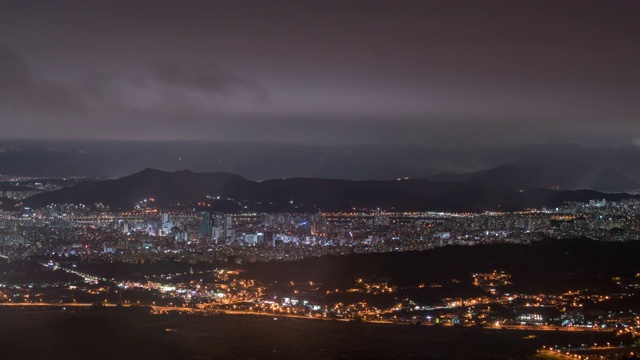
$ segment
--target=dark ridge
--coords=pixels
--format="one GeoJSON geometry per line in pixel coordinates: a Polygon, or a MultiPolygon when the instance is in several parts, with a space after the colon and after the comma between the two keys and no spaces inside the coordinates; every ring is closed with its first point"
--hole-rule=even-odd
{"type": "Polygon", "coordinates": [[[0,210],[11,210],[15,209],[15,206],[18,202],[14,200],[6,198],[0,198],[0,210]]]}
{"type": "Polygon", "coordinates": [[[640,271],[640,267],[634,259],[640,250],[640,242],[612,243],[579,238],[575,239],[549,239],[527,245],[513,244],[480,245],[472,246],[448,246],[427,251],[396,252],[367,254],[354,254],[346,256],[326,256],[289,262],[255,263],[243,265],[249,270],[247,276],[265,281],[294,281],[298,282],[313,281],[325,284],[329,287],[334,284],[352,284],[354,279],[372,276],[389,279],[397,285],[406,286],[427,282],[447,282],[454,278],[471,283],[471,273],[503,270],[513,275],[514,284],[510,290],[524,292],[561,288],[578,288],[582,286],[607,286],[613,276],[633,276],[640,271]]]}
{"type": "Polygon", "coordinates": [[[55,203],[102,203],[117,209],[131,209],[138,201],[154,197],[156,206],[163,207],[209,201],[214,206],[209,210],[216,211],[300,212],[370,210],[379,208],[394,211],[436,211],[459,212],[496,211],[514,211],[529,208],[556,207],[568,201],[584,202],[593,199],[605,199],[614,201],[631,197],[627,194],[607,194],[589,190],[571,191],[556,191],[544,189],[535,189],[526,191],[496,190],[452,182],[441,182],[422,179],[412,179],[381,181],[357,181],[330,179],[304,178],[279,179],[256,182],[231,173],[194,173],[187,170],[168,172],[148,168],[140,172],[115,180],[83,182],[63,189],[34,195],[23,202],[25,206],[40,207],[55,203]]]}
{"type": "Polygon", "coordinates": [[[486,189],[515,191],[539,188],[555,188],[565,190],[591,189],[609,192],[622,192],[640,189],[640,182],[631,179],[610,168],[590,166],[568,161],[554,160],[542,161],[522,166],[504,165],[476,172],[458,174],[446,173],[429,177],[430,180],[452,182],[471,185],[486,189]]]}

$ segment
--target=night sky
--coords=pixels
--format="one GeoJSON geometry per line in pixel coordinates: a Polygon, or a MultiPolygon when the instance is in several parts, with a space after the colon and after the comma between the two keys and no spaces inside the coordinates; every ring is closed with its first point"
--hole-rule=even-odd
{"type": "MultiPolygon", "coordinates": [[[[442,170],[476,169],[512,159],[491,156],[469,160],[479,149],[508,152],[543,147],[547,153],[566,147],[604,147],[607,154],[620,147],[635,155],[640,144],[640,1],[346,1],[0,1],[0,91],[1,155],[16,149],[16,139],[151,141],[195,140],[239,144],[293,144],[298,147],[415,147],[458,156],[439,168],[432,158],[413,170],[426,173],[442,170]]],[[[398,149],[389,160],[392,164],[406,152],[398,149]]],[[[375,168],[365,174],[377,177],[375,168]]],[[[77,152],[89,151],[76,144],[77,152]]],[[[217,170],[213,164],[202,169],[217,170]]],[[[180,154],[167,155],[174,161],[180,154]]]]}

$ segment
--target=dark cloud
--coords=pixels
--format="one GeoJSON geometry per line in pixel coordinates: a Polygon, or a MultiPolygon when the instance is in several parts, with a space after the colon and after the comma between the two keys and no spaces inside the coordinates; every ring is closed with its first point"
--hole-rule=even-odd
{"type": "Polygon", "coordinates": [[[224,71],[217,64],[188,64],[184,62],[173,61],[169,62],[166,61],[155,64],[151,68],[151,72],[149,80],[158,82],[165,85],[179,87],[188,90],[196,89],[204,91],[213,95],[231,96],[241,91],[248,91],[256,94],[262,94],[265,90],[252,81],[235,76],[224,71]]]}
{"type": "Polygon", "coordinates": [[[25,59],[17,53],[7,48],[0,47],[0,100],[1,110],[7,108],[10,114],[34,114],[41,117],[43,123],[53,120],[50,116],[66,115],[83,111],[84,107],[82,101],[63,86],[47,80],[35,79],[31,76],[31,70],[25,59]]]}
{"type": "Polygon", "coordinates": [[[367,144],[403,144],[472,150],[488,146],[493,148],[564,143],[629,146],[640,137],[640,86],[640,48],[635,44],[640,33],[640,3],[636,1],[459,1],[377,0],[275,1],[94,1],[6,1],[0,4],[0,64],[0,117],[5,137],[136,139],[188,139],[334,145],[367,144]]]}
{"type": "Polygon", "coordinates": [[[7,48],[0,46],[0,90],[5,96],[13,91],[19,91],[30,83],[30,75],[29,68],[25,60],[15,52],[7,48]]]}
{"type": "Polygon", "coordinates": [[[135,75],[120,74],[110,75],[96,71],[68,79],[48,79],[45,75],[40,78],[34,77],[26,59],[15,51],[0,46],[0,113],[7,121],[9,133],[15,128],[18,132],[27,130],[36,137],[50,136],[64,138],[83,137],[88,138],[117,137],[121,129],[135,130],[140,137],[140,127],[129,127],[128,121],[133,120],[146,127],[145,119],[154,118],[154,126],[163,125],[162,119],[170,118],[170,122],[185,122],[196,116],[205,117],[219,111],[235,101],[246,102],[265,102],[268,96],[265,89],[254,81],[233,75],[212,64],[197,65],[177,61],[154,63],[147,70],[135,75]],[[96,130],[106,126],[117,131],[104,133],[96,130]]]}

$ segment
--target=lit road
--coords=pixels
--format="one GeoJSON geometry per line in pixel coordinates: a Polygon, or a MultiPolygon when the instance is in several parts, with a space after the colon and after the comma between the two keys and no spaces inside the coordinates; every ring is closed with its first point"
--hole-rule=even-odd
{"type": "MultiPolygon", "coordinates": [[[[158,314],[176,311],[180,312],[189,313],[219,314],[234,315],[267,316],[265,317],[282,318],[307,319],[314,320],[334,320],[348,322],[352,320],[344,318],[332,319],[321,317],[283,313],[274,313],[220,309],[204,309],[187,307],[165,306],[161,306],[149,305],[154,313],[158,314]]],[[[495,330],[504,329],[522,331],[552,331],[575,332],[593,332],[612,331],[609,329],[569,327],[509,325],[500,325],[499,327],[493,326],[488,326],[484,329],[495,330]]],[[[48,307],[75,308],[92,307],[92,303],[25,303],[3,302],[0,306],[19,307],[48,307]]],[[[395,322],[387,320],[375,320],[371,321],[365,321],[366,323],[379,324],[387,324],[410,325],[413,323],[407,322],[395,322]]],[[[109,307],[113,307],[117,306],[116,304],[106,303],[102,303],[102,306],[109,307]]],[[[435,326],[435,324],[422,323],[423,326],[435,326]]]]}
{"type": "MultiPolygon", "coordinates": [[[[54,266],[54,269],[59,269],[68,273],[70,273],[78,276],[83,278],[85,282],[90,283],[98,283],[98,281],[106,281],[106,279],[97,277],[92,275],[80,272],[75,270],[62,267],[58,266],[54,266]]],[[[44,263],[39,263],[46,268],[48,268],[50,264],[44,263]]]]}
{"type": "Polygon", "coordinates": [[[538,358],[557,359],[573,359],[577,358],[586,359],[602,359],[605,355],[607,359],[614,354],[616,358],[619,355],[625,355],[632,356],[640,351],[640,347],[636,346],[593,346],[593,347],[574,349],[565,348],[555,349],[546,349],[538,350],[538,358]]]}
{"type": "Polygon", "coordinates": [[[570,327],[564,326],[542,326],[544,325],[536,326],[527,325],[507,324],[501,324],[498,326],[487,326],[486,329],[497,329],[520,330],[552,331],[579,332],[611,332],[614,330],[610,328],[588,327],[580,327],[574,326],[570,327]]]}
{"type": "MultiPolygon", "coordinates": [[[[94,304],[88,303],[46,303],[42,302],[38,303],[28,303],[22,302],[18,303],[10,302],[0,303],[0,306],[21,307],[89,307],[94,304]]],[[[104,304],[103,306],[112,307],[117,305],[111,304],[104,304]]]]}

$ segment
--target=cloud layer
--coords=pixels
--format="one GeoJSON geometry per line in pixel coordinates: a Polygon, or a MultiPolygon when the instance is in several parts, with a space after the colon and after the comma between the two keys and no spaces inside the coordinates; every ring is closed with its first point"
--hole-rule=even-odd
{"type": "Polygon", "coordinates": [[[424,146],[477,148],[556,143],[628,145],[640,136],[640,66],[640,49],[635,44],[639,30],[640,3],[631,1],[524,1],[520,2],[410,1],[192,1],[186,2],[134,0],[102,2],[64,1],[53,4],[47,1],[10,1],[0,4],[0,118],[5,138],[123,139],[140,140],[187,139],[315,144],[412,144],[424,146]]]}

